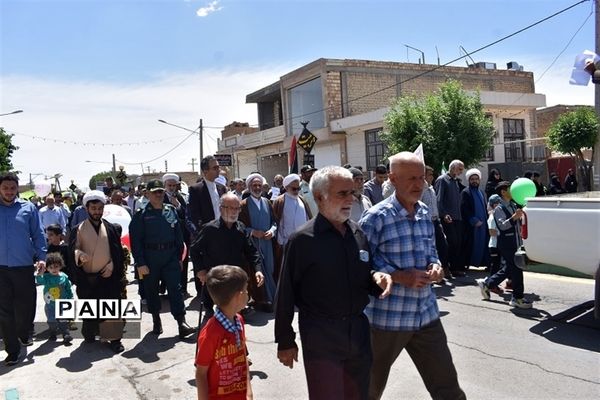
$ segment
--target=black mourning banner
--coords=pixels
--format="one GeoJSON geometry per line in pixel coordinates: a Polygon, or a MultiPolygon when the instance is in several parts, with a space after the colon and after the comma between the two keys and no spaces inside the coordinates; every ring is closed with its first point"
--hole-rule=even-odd
{"type": "Polygon", "coordinates": [[[303,129],[296,143],[307,153],[311,152],[317,140],[317,137],[309,131],[306,127],[309,122],[301,122],[303,129]]]}

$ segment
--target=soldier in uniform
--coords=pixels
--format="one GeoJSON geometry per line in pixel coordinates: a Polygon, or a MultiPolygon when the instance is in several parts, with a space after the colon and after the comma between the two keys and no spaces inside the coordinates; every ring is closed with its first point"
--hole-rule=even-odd
{"type": "Polygon", "coordinates": [[[144,288],[148,308],[153,318],[153,333],[158,335],[163,332],[160,316],[161,303],[159,296],[159,280],[166,282],[171,312],[178,324],[179,330],[179,337],[182,339],[191,335],[195,332],[195,328],[190,327],[185,320],[185,310],[180,281],[181,267],[180,256],[183,251],[183,237],[175,208],[169,204],[164,204],[165,189],[161,180],[153,180],[146,185],[149,193],[149,203],[135,213],[129,228],[132,252],[138,266],[137,270],[144,288]]]}

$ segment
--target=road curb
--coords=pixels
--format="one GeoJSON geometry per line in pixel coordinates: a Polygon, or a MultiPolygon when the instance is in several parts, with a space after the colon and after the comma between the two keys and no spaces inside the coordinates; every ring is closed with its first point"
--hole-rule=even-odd
{"type": "Polygon", "coordinates": [[[593,276],[585,274],[562,267],[550,264],[538,264],[528,264],[526,271],[531,272],[550,274],[579,278],[584,278],[593,279],[593,276]]]}

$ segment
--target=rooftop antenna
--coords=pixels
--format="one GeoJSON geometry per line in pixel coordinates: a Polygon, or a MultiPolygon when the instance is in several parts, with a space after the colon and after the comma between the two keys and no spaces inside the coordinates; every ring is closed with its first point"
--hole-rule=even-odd
{"type": "Polygon", "coordinates": [[[437,62],[438,66],[440,65],[440,61],[439,52],[437,46],[438,45],[435,46],[437,57],[437,62]]]}
{"type": "MultiPolygon", "coordinates": [[[[475,62],[471,57],[464,47],[461,45],[459,45],[459,50],[463,50],[461,51],[464,52],[465,56],[469,58],[471,60],[472,64],[475,64],[475,62]]],[[[467,60],[465,59],[466,64],[467,62],[467,66],[469,66],[469,64],[467,60]]]]}
{"type": "Polygon", "coordinates": [[[406,49],[411,49],[420,52],[422,57],[419,60],[419,64],[425,64],[425,56],[423,51],[421,50],[406,44],[403,45],[406,47],[408,48],[406,49]]]}

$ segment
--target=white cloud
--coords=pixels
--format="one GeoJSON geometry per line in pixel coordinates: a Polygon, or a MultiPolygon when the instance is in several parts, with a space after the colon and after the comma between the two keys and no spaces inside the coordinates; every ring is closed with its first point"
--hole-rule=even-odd
{"type": "MultiPolygon", "coordinates": [[[[235,121],[257,123],[256,104],[245,104],[246,95],[274,82],[282,75],[290,70],[291,66],[266,66],[259,69],[243,71],[202,71],[194,73],[165,75],[150,82],[127,85],[92,81],[55,81],[24,76],[6,76],[1,79],[2,109],[23,109],[24,113],[3,117],[0,123],[9,133],[15,133],[13,143],[19,147],[11,159],[16,169],[22,171],[21,182],[29,181],[29,174],[53,175],[57,173],[63,174],[62,184],[69,186],[71,178],[79,185],[87,186],[90,177],[99,172],[111,169],[112,153],[117,158],[117,166],[127,162],[126,171],[138,174],[142,171],[141,163],[157,157],[166,152],[186,137],[188,133],[180,129],[159,123],[158,118],[191,129],[197,129],[201,117],[204,125],[204,155],[216,151],[216,140],[223,126],[235,121]],[[118,146],[82,145],[89,142],[111,144],[118,146]],[[167,139],[161,143],[143,144],[158,139],[167,139]],[[139,142],[139,145],[126,145],[125,142],[139,142]]],[[[198,136],[193,135],[174,151],[155,161],[143,164],[151,170],[164,171],[166,159],[169,171],[189,171],[191,159],[195,158],[197,172],[199,153],[198,136]]]]}
{"type": "Polygon", "coordinates": [[[219,4],[219,0],[215,0],[211,2],[208,5],[197,10],[196,14],[200,17],[205,17],[209,15],[211,13],[221,10],[222,8],[219,4]]]}

